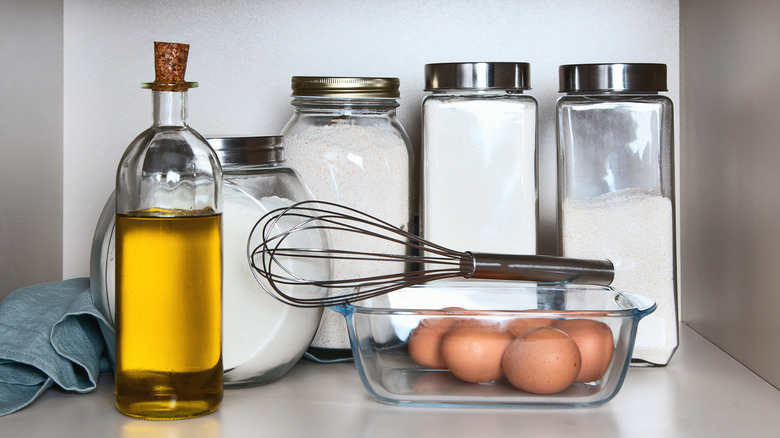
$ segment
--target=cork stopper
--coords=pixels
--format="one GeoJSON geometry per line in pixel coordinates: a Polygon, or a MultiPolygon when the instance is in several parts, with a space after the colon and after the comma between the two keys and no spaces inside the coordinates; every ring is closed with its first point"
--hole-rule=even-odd
{"type": "Polygon", "coordinates": [[[190,88],[197,87],[198,83],[184,81],[187,63],[189,48],[189,44],[174,43],[166,42],[154,42],[155,62],[155,82],[141,84],[143,88],[149,88],[159,91],[169,91],[180,92],[185,91],[190,88]]]}

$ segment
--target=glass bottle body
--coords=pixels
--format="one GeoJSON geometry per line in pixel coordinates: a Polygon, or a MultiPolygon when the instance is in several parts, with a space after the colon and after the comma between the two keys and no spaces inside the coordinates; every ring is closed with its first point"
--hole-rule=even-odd
{"type": "Polygon", "coordinates": [[[221,317],[222,309],[222,252],[221,199],[222,175],[218,159],[206,141],[186,124],[186,92],[153,90],[154,124],[131,143],[120,162],[116,188],[116,325],[117,335],[115,396],[118,409],[128,416],[152,419],[174,419],[204,415],[217,409],[222,399],[221,317]]]}
{"type": "Polygon", "coordinates": [[[657,94],[621,93],[566,95],[557,101],[557,114],[559,177],[559,249],[562,256],[610,259],[615,266],[614,288],[651,297],[658,305],[658,310],[643,321],[639,328],[633,358],[636,364],[666,365],[678,346],[673,145],[673,111],[671,99],[657,94]]]}

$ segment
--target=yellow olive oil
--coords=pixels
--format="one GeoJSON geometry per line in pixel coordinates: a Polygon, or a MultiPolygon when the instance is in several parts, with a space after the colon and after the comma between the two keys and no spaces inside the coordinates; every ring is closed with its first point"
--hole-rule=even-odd
{"type": "Polygon", "coordinates": [[[116,219],[116,299],[117,353],[115,394],[117,409],[128,416],[149,419],[175,419],[199,416],[215,411],[221,403],[223,392],[221,346],[222,277],[221,258],[221,214],[166,217],[132,216],[119,214],[116,219]]]}

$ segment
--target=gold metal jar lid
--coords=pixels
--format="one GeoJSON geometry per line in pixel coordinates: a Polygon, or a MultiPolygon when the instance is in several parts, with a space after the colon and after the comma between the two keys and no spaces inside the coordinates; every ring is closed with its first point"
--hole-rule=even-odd
{"type": "Polygon", "coordinates": [[[326,77],[304,76],[293,76],[291,82],[292,96],[307,97],[361,98],[400,98],[399,86],[400,82],[398,78],[362,77],[326,77]]]}

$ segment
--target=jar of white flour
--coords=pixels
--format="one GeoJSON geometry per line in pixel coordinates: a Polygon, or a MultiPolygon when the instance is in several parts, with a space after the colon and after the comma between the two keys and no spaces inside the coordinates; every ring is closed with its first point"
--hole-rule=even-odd
{"type": "Polygon", "coordinates": [[[666,90],[666,66],[662,64],[585,64],[559,66],[560,91],[568,93],[557,102],[557,136],[559,163],[559,245],[562,256],[610,259],[615,267],[614,288],[643,295],[655,300],[659,308],[639,325],[633,357],[635,365],[667,365],[678,345],[674,178],[673,155],[673,107],[670,99],[657,93],[666,90]]]}
{"type": "MultiPolygon", "coordinates": [[[[208,140],[219,158],[223,169],[223,312],[223,345],[224,385],[229,388],[264,384],[281,378],[304,354],[315,335],[322,313],[321,309],[292,307],[272,297],[258,284],[258,280],[252,272],[247,259],[247,247],[254,248],[259,245],[261,233],[251,234],[253,227],[265,214],[278,208],[284,208],[312,196],[285,159],[281,136],[258,136],[254,137],[221,137],[208,140]]],[[[322,260],[308,261],[295,260],[286,262],[286,267],[307,278],[327,278],[330,272],[330,264],[322,260]]],[[[286,243],[292,246],[321,247],[326,246],[327,238],[323,232],[309,230],[290,237],[286,243]]],[[[324,295],[326,290],[312,286],[295,285],[288,287],[312,289],[289,292],[298,295],[324,295]]],[[[274,227],[280,231],[288,229],[290,225],[282,223],[274,227]]]]}
{"type": "Polygon", "coordinates": [[[537,101],[523,92],[530,89],[530,68],[528,63],[479,63],[432,63],[425,66],[426,91],[433,92],[423,100],[423,127],[420,229],[423,238],[454,250],[522,254],[535,254],[537,250],[537,101]]]}
{"type": "MultiPolygon", "coordinates": [[[[317,200],[333,202],[351,207],[376,217],[404,230],[410,230],[412,194],[410,190],[412,161],[412,151],[409,137],[396,115],[396,109],[399,105],[399,80],[395,78],[361,77],[324,77],[294,76],[291,81],[294,113],[282,132],[287,159],[317,200]]],[[[350,359],[352,355],[344,317],[327,308],[308,354],[310,359],[326,362],[350,359]]],[[[370,248],[363,248],[365,240],[348,236],[333,236],[332,247],[388,253],[404,253],[405,249],[402,245],[376,240],[370,248]]],[[[372,268],[336,261],[333,266],[333,278],[354,278],[389,272],[387,268],[375,264],[372,268]]]]}

